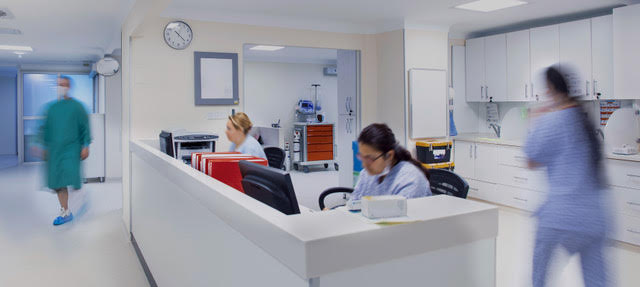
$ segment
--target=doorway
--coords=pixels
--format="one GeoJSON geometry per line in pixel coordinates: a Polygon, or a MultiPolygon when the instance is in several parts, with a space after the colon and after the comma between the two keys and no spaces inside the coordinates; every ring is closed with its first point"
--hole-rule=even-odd
{"type": "Polygon", "coordinates": [[[17,121],[18,117],[17,112],[18,108],[17,99],[17,68],[13,67],[0,67],[0,134],[3,136],[0,136],[0,169],[6,168],[18,165],[18,134],[17,121]]]}

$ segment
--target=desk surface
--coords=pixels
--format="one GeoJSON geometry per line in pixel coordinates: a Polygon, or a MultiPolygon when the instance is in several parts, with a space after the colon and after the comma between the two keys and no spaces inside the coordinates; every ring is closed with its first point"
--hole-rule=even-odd
{"type": "Polygon", "coordinates": [[[160,173],[181,188],[178,192],[188,193],[195,198],[214,215],[224,220],[227,224],[303,278],[311,278],[334,272],[437,250],[490,238],[496,238],[498,227],[498,209],[492,205],[446,196],[437,196],[408,200],[408,216],[419,221],[393,226],[383,226],[367,223],[359,218],[360,214],[352,214],[338,210],[304,213],[287,216],[236,190],[160,152],[154,140],[133,140],[131,144],[133,153],[154,168],[154,172],[160,173]]]}

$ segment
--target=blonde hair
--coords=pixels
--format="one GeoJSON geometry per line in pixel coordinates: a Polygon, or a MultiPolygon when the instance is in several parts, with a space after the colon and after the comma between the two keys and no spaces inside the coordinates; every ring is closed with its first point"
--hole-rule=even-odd
{"type": "Polygon", "coordinates": [[[237,129],[241,130],[245,135],[249,132],[252,127],[252,123],[249,118],[246,114],[242,112],[239,112],[232,116],[229,116],[229,119],[234,127],[237,129]]]}

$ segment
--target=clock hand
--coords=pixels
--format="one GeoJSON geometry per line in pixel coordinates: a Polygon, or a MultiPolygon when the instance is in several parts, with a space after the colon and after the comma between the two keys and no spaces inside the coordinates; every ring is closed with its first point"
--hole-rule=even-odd
{"type": "Polygon", "coordinates": [[[174,34],[175,33],[184,41],[186,41],[178,32],[174,30],[174,34]]]}

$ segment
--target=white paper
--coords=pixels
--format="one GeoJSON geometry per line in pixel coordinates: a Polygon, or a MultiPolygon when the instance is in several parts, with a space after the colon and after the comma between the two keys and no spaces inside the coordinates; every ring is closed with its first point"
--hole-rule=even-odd
{"type": "Polygon", "coordinates": [[[200,62],[201,68],[201,99],[232,99],[234,94],[233,87],[233,72],[232,59],[201,58],[200,62]]]}

